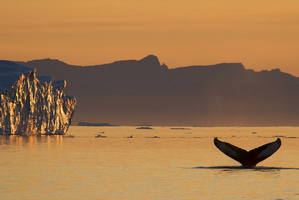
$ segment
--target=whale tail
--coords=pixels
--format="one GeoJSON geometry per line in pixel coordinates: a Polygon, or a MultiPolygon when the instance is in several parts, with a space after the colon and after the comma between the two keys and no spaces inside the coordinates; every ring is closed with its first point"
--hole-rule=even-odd
{"type": "Polygon", "coordinates": [[[279,149],[281,145],[281,141],[279,137],[276,141],[275,141],[256,148],[249,151],[242,149],[226,142],[219,141],[217,137],[214,140],[214,142],[215,146],[226,155],[242,164],[242,166],[250,168],[255,167],[257,163],[258,163],[264,160],[269,157],[273,154],[279,149]]]}

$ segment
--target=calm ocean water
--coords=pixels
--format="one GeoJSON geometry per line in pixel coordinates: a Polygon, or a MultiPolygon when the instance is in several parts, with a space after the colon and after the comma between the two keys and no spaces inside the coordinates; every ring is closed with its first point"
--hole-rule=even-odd
{"type": "Polygon", "coordinates": [[[57,136],[23,137],[18,136],[0,137],[0,153],[1,157],[0,176],[0,199],[125,199],[272,199],[299,199],[299,161],[298,157],[299,147],[299,128],[287,127],[269,127],[265,128],[251,127],[210,128],[190,127],[185,128],[155,127],[149,130],[132,127],[80,127],[72,126],[68,133],[74,137],[57,136]],[[279,136],[282,141],[282,146],[277,152],[263,162],[259,163],[255,169],[242,169],[238,163],[221,153],[213,144],[213,140],[216,136],[239,147],[249,150],[275,140],[279,136]]]}

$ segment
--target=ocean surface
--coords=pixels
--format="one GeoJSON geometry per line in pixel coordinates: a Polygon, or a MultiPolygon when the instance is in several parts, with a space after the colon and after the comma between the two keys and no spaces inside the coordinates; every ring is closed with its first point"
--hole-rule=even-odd
{"type": "Polygon", "coordinates": [[[289,127],[227,127],[223,128],[183,127],[152,127],[152,129],[135,129],[138,127],[87,127],[71,126],[68,133],[72,136],[32,136],[28,137],[14,136],[0,136],[0,199],[24,199],[28,200],[41,199],[161,199],[250,199],[267,199],[271,200],[292,199],[299,199],[299,128],[289,127]],[[247,150],[251,149],[276,140],[278,136],[282,141],[282,146],[275,154],[260,163],[253,169],[242,169],[239,163],[226,156],[215,147],[213,143],[214,136],[247,150]]]}

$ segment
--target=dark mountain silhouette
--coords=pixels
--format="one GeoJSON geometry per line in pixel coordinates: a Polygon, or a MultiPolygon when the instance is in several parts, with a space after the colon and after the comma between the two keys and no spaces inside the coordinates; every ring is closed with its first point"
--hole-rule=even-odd
{"type": "Polygon", "coordinates": [[[165,64],[161,65],[157,57],[152,55],[139,60],[118,61],[110,64],[91,66],[72,66],[57,60],[47,59],[30,61],[22,64],[37,68],[37,75],[50,75],[58,80],[63,79],[67,81],[68,85],[65,90],[66,93],[74,94],[78,102],[73,121],[73,125],[79,122],[106,123],[125,125],[133,125],[145,123],[150,123],[156,125],[167,125],[190,126],[194,125],[207,126],[299,126],[299,78],[282,72],[278,69],[258,72],[245,69],[241,63],[225,63],[208,66],[193,66],[169,69],[165,64]]]}

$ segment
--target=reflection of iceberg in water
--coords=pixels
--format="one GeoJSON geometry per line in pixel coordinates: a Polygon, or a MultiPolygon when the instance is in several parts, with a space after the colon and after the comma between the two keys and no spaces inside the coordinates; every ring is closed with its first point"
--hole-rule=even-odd
{"type": "Polygon", "coordinates": [[[52,136],[46,135],[33,135],[27,136],[11,135],[7,136],[3,135],[0,135],[0,145],[4,145],[4,144],[8,145],[27,146],[36,146],[41,144],[45,144],[58,146],[62,147],[63,146],[63,142],[64,136],[60,135],[50,135],[52,136]]]}

